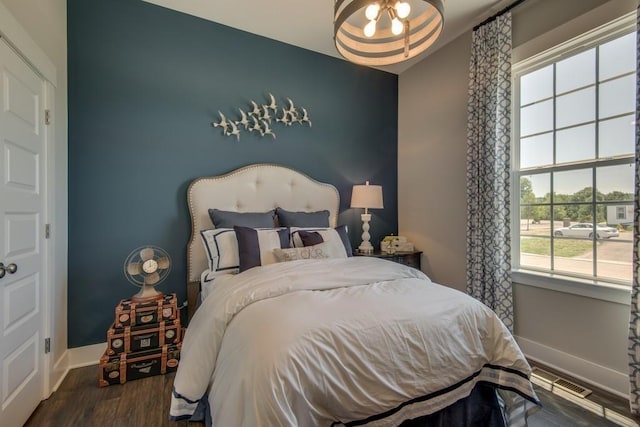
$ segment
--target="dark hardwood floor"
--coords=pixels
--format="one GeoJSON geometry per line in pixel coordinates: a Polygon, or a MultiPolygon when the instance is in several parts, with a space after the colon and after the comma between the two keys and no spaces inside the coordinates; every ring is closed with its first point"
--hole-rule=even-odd
{"type": "Polygon", "coordinates": [[[156,376],[128,382],[123,385],[114,385],[102,388],[98,387],[98,365],[71,370],[58,390],[46,401],[42,401],[25,425],[31,427],[41,426],[54,427],[78,426],[87,427],[149,427],[169,426],[173,427],[200,426],[205,424],[182,422],[169,422],[168,417],[170,398],[175,373],[156,376]]]}
{"type": "MultiPolygon", "coordinates": [[[[169,403],[174,374],[157,376],[102,388],[97,385],[98,366],[90,366],[72,370],[55,393],[47,400],[42,402],[26,424],[29,427],[49,426],[54,427],[76,426],[89,427],[118,427],[203,426],[199,423],[175,422],[168,421],[169,403]]],[[[543,404],[543,408],[534,413],[529,419],[529,427],[613,426],[617,424],[540,388],[536,388],[538,394],[543,404]]],[[[613,406],[616,412],[625,411],[626,403],[621,399],[601,392],[600,400],[604,405],[613,406]]]]}

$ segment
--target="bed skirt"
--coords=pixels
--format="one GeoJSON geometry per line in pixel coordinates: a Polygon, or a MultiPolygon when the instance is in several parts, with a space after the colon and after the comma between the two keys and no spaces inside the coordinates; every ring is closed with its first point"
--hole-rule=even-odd
{"type": "MultiPolygon", "coordinates": [[[[528,416],[542,407],[539,402],[534,403],[511,391],[501,389],[490,383],[480,382],[471,391],[470,395],[439,411],[413,419],[403,421],[399,427],[461,427],[468,426],[503,427],[526,426],[528,416]]],[[[202,422],[208,427],[213,426],[209,407],[208,398],[206,394],[200,401],[194,414],[187,421],[202,422]]],[[[377,421],[380,425],[384,425],[385,414],[381,414],[374,419],[356,421],[345,424],[338,422],[334,423],[332,427],[348,427],[365,426],[377,421]]]]}

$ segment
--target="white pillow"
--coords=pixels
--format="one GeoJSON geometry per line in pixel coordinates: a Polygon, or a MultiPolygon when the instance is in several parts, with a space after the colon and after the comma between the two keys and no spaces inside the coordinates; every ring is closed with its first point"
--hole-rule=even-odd
{"type": "Polygon", "coordinates": [[[340,257],[340,253],[338,256],[331,256],[331,246],[326,242],[315,245],[305,247],[282,249],[277,248],[272,251],[279,262],[291,261],[305,259],[323,259],[340,257]]]}
{"type": "Polygon", "coordinates": [[[303,243],[299,235],[298,231],[307,231],[319,233],[325,244],[326,242],[329,246],[328,252],[332,254],[331,258],[345,258],[348,256],[347,251],[341,237],[335,229],[331,228],[308,228],[290,227],[291,237],[291,243],[294,248],[300,248],[304,247],[303,243]]]}
{"type": "Polygon", "coordinates": [[[238,245],[236,235],[234,230],[230,228],[217,228],[219,229],[202,230],[201,235],[209,265],[209,270],[213,272],[222,271],[230,273],[237,273],[239,269],[239,264],[238,245]]]}

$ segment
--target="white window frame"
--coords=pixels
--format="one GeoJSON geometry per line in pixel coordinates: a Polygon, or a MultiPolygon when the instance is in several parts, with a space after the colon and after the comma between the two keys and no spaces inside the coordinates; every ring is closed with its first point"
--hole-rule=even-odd
{"type": "MultiPolygon", "coordinates": [[[[526,285],[624,304],[630,304],[630,286],[607,280],[577,277],[551,272],[539,271],[520,267],[520,198],[519,167],[520,156],[519,147],[519,117],[520,113],[519,84],[519,77],[534,70],[539,69],[600,45],[629,33],[636,31],[636,12],[631,12],[611,22],[591,30],[542,52],[522,60],[512,66],[512,155],[512,196],[511,200],[512,216],[511,220],[512,236],[512,278],[514,283],[526,285]]],[[[597,166],[606,166],[599,161],[597,166]]]]}

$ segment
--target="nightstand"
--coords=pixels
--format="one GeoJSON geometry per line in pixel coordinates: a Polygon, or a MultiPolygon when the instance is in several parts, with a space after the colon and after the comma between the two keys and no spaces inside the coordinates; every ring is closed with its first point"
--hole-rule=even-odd
{"type": "Polygon", "coordinates": [[[371,253],[362,253],[357,250],[354,251],[354,256],[368,256],[380,258],[385,259],[415,268],[420,270],[421,266],[421,257],[422,251],[400,252],[396,252],[392,254],[387,254],[389,253],[379,251],[375,251],[371,253]]]}

